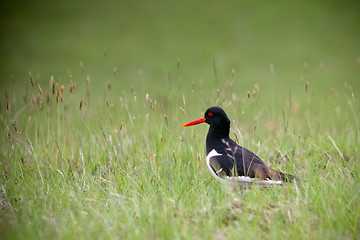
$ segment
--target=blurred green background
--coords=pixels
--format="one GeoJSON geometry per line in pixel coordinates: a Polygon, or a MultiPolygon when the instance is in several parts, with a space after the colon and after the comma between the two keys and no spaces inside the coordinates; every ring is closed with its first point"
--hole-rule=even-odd
{"type": "Polygon", "coordinates": [[[237,1],[176,1],[166,0],[144,1],[4,1],[0,2],[0,119],[1,123],[0,170],[0,238],[5,239],[70,238],[87,239],[91,238],[168,239],[210,238],[289,239],[355,239],[359,234],[359,158],[360,35],[360,1],[237,1]],[[288,187],[263,189],[251,188],[247,191],[228,191],[209,174],[205,162],[205,138],[208,127],[181,128],[182,124],[200,117],[203,111],[214,104],[223,107],[232,121],[231,137],[257,154],[274,168],[296,175],[301,181],[288,187]]]}
{"type": "Polygon", "coordinates": [[[262,87],[283,88],[303,87],[305,81],[309,81],[312,86],[323,87],[327,90],[343,86],[344,82],[350,83],[355,91],[359,91],[360,41],[360,1],[164,1],[67,1],[1,1],[1,38],[0,75],[2,88],[20,88],[29,78],[29,70],[38,82],[48,82],[52,74],[56,80],[68,81],[70,75],[78,82],[86,78],[81,75],[80,61],[84,65],[84,76],[90,75],[93,84],[111,81],[115,90],[130,86],[134,83],[144,81],[155,84],[159,88],[170,85],[169,74],[180,70],[182,79],[191,90],[191,82],[215,80],[213,65],[215,61],[217,75],[218,87],[221,88],[222,82],[231,78],[231,72],[234,68],[236,75],[236,87],[241,94],[258,82],[262,87]],[[269,78],[272,64],[279,81],[273,82],[269,78]],[[322,68],[331,72],[325,79],[320,76],[322,68]],[[312,72],[312,79],[306,79],[306,72],[312,72]],[[139,72],[148,78],[139,78],[139,72]],[[181,66],[177,70],[178,60],[181,66]],[[116,76],[112,74],[116,67],[116,76]]]}

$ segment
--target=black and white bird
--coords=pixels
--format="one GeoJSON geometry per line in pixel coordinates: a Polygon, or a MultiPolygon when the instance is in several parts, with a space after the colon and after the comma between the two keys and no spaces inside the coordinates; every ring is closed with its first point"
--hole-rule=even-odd
{"type": "Polygon", "coordinates": [[[206,150],[207,154],[206,161],[208,167],[212,175],[218,180],[222,182],[236,181],[245,182],[252,182],[255,180],[260,183],[277,184],[281,184],[284,182],[291,181],[295,178],[292,175],[275,170],[266,165],[258,156],[249,150],[237,144],[229,137],[230,127],[230,120],[222,108],[218,107],[212,107],[207,109],[204,116],[196,120],[190,122],[183,125],[183,127],[191,126],[205,122],[210,125],[206,140],[206,150]]]}

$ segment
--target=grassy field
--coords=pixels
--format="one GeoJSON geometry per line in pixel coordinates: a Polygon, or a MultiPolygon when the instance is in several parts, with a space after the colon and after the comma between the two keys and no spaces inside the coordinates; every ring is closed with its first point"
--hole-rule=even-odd
{"type": "Polygon", "coordinates": [[[1,40],[0,72],[2,93],[0,105],[1,138],[0,149],[0,239],[360,239],[360,233],[360,44],[360,5],[356,2],[308,1],[285,3],[280,1],[229,2],[207,1],[181,2],[159,1],[152,2],[106,1],[99,5],[94,1],[62,1],[55,3],[40,1],[9,2],[2,3],[0,29],[2,33],[1,40]],[[223,107],[231,120],[231,137],[243,146],[252,150],[274,168],[296,175],[300,181],[279,187],[231,187],[222,185],[211,176],[205,164],[205,139],[208,128],[206,124],[184,129],[181,125],[202,116],[205,110],[214,104],[223,107]]]}

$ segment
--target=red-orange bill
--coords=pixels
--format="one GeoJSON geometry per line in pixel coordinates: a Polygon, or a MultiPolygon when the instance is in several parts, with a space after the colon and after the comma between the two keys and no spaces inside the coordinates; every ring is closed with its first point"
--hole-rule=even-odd
{"type": "Polygon", "coordinates": [[[190,122],[183,125],[182,127],[186,127],[191,126],[202,123],[206,122],[205,121],[205,117],[201,117],[203,118],[200,118],[196,120],[190,122]]]}

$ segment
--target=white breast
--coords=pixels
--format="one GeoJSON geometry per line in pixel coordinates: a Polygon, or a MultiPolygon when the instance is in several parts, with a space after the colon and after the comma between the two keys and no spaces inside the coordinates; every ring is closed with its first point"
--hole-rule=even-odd
{"type": "Polygon", "coordinates": [[[219,177],[214,171],[211,166],[210,159],[213,157],[217,156],[221,156],[223,154],[219,154],[214,148],[212,151],[210,151],[206,158],[206,162],[207,166],[211,173],[215,178],[221,182],[225,180],[224,179],[219,177]]]}
{"type": "Polygon", "coordinates": [[[227,176],[223,178],[219,177],[216,172],[215,172],[211,166],[210,159],[213,157],[219,156],[223,155],[219,153],[214,149],[209,152],[209,153],[206,157],[206,163],[212,175],[219,181],[223,183],[228,183],[226,184],[237,182],[251,183],[255,181],[259,183],[260,184],[282,184],[282,181],[278,180],[279,181],[269,179],[263,180],[262,180],[255,178],[251,178],[247,176],[243,176],[231,177],[227,176]]]}

